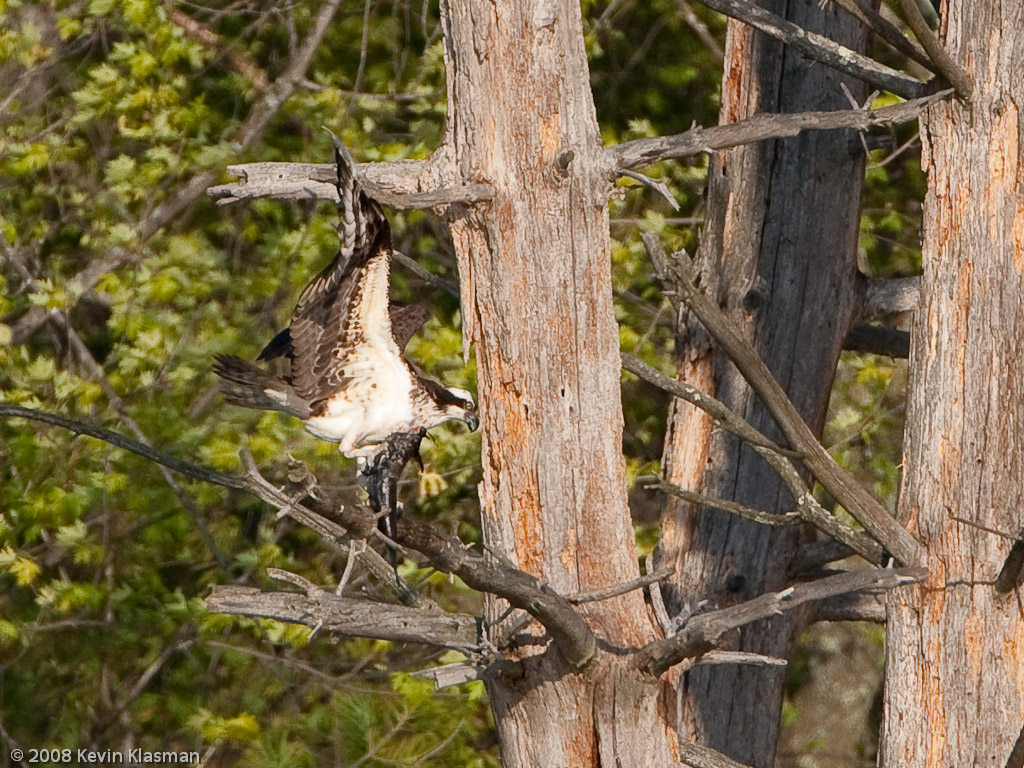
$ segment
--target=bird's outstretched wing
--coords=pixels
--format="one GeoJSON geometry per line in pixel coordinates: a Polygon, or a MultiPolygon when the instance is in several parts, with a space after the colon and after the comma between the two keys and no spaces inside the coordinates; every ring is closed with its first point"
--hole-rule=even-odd
{"type": "Polygon", "coordinates": [[[393,337],[389,309],[389,274],[392,245],[390,228],[379,203],[366,195],[355,176],[352,160],[344,146],[334,138],[340,220],[339,227],[340,251],[333,261],[303,291],[293,312],[287,339],[290,350],[282,351],[282,341],[276,337],[260,357],[264,358],[291,353],[291,384],[299,395],[310,403],[315,412],[319,404],[345,388],[350,377],[345,364],[366,345],[401,356],[393,337]]]}
{"type": "MultiPolygon", "coordinates": [[[[422,328],[429,316],[428,310],[423,306],[414,304],[408,305],[392,302],[389,306],[393,335],[397,346],[400,350],[404,350],[411,338],[422,328]]],[[[256,360],[270,360],[286,356],[290,361],[294,355],[291,339],[290,328],[285,328],[274,337],[265,347],[258,356],[256,360]]]]}

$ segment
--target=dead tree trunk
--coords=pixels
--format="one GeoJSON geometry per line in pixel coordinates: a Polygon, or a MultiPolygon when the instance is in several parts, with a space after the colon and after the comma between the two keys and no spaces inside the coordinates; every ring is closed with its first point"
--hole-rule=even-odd
{"type": "MultiPolygon", "coordinates": [[[[858,308],[856,254],[864,158],[859,139],[853,131],[835,131],[739,147],[715,155],[711,162],[707,221],[697,259],[704,286],[744,330],[816,434],[820,435],[842,341],[858,308]]],[[[773,529],[673,499],[665,515],[659,562],[677,566],[675,585],[669,593],[670,613],[685,613],[707,598],[714,605],[729,605],[783,585],[798,538],[793,529],[773,529]]],[[[769,667],[697,667],[682,677],[684,734],[753,766],[772,766],[777,738],[784,670],[769,667]]],[[[861,99],[867,90],[862,83],[809,60],[738,21],[729,22],[721,123],[731,123],[756,113],[848,108],[840,82],[861,99]]],[[[775,474],[754,452],[720,430],[704,412],[678,400],[670,415],[663,474],[673,484],[776,513],[792,509],[793,499],[775,474]]],[[[779,436],[772,420],[740,375],[697,323],[682,319],[680,376],[701,389],[714,394],[768,435],[779,436]]],[[[816,0],[768,3],[770,10],[858,51],[867,43],[863,26],[834,5],[823,11],[816,0]]],[[[793,615],[745,628],[738,648],[784,657],[801,618],[793,615]]]]}
{"type": "Polygon", "coordinates": [[[1012,541],[953,520],[954,516],[1015,534],[1020,529],[1024,474],[1021,434],[1024,429],[1024,242],[1024,118],[1024,2],[978,3],[952,0],[944,6],[945,49],[974,83],[971,101],[935,106],[922,121],[923,164],[930,178],[924,220],[922,300],[914,323],[900,518],[926,547],[930,578],[918,587],[901,589],[890,600],[881,766],[886,768],[928,766],[1005,766],[1024,718],[1024,632],[1018,600],[992,586],[1012,541]]]}
{"type": "MultiPolygon", "coordinates": [[[[607,202],[609,175],[592,101],[578,4],[569,0],[508,3],[467,0],[441,4],[446,28],[450,121],[446,144],[463,179],[491,184],[496,192],[490,205],[472,210],[453,205],[449,217],[461,273],[464,334],[476,350],[484,430],[481,502],[486,545],[497,555],[542,578],[561,595],[615,584],[638,576],[634,534],[626,501],[617,329],[612,308],[607,202]]],[[[629,670],[624,658],[606,653],[584,674],[571,674],[534,622],[510,639],[520,664],[488,682],[507,768],[611,766],[676,766],[680,760],[662,682],[629,670]]],[[[639,646],[657,636],[640,592],[587,606],[584,617],[602,639],[615,646],[639,646]]],[[[504,630],[519,617],[489,627],[492,642],[502,644],[504,630]]],[[[490,600],[488,619],[499,619],[507,603],[490,600]]]]}

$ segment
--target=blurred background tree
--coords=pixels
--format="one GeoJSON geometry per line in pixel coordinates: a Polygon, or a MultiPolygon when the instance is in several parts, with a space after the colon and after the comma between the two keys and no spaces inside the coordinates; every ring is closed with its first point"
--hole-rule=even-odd
{"type": "MultiPolygon", "coordinates": [[[[321,162],[330,154],[324,125],[341,135],[360,161],[426,157],[440,142],[445,112],[444,74],[436,4],[382,0],[358,5],[267,0],[164,4],[150,0],[32,3],[0,0],[0,399],[104,425],[221,469],[237,470],[239,442],[264,466],[283,469],[291,453],[354,497],[354,468],[284,417],[223,406],[209,369],[217,352],[253,356],[283,324],[300,289],[336,250],[334,206],[272,201],[218,209],[203,193],[229,163],[255,159],[321,162]]],[[[250,498],[166,475],[150,463],[64,431],[0,420],[0,735],[8,747],[44,747],[199,749],[207,765],[498,765],[493,728],[480,683],[438,692],[403,671],[436,662],[436,651],[364,640],[333,643],[302,628],[207,614],[199,598],[215,583],[264,585],[266,566],[284,567],[325,585],[338,581],[343,564],[323,552],[313,534],[276,519],[250,498]]],[[[597,113],[606,144],[717,122],[725,20],[686,0],[582,2],[597,113]]],[[[648,168],[668,185],[682,210],[628,180],[612,204],[613,274],[622,348],[668,371],[673,365],[674,319],[638,238],[643,231],[658,230],[676,246],[694,247],[703,212],[705,158],[648,168]]],[[[867,719],[881,673],[863,674],[857,700],[829,730],[807,727],[831,699],[833,649],[856,647],[866,670],[878,669],[881,633],[845,626],[815,626],[791,670],[781,759],[785,765],[830,766],[873,762],[873,731],[867,719]]],[[[902,362],[857,354],[841,362],[828,436],[838,457],[890,501],[896,488],[905,377],[902,362]]],[[[455,280],[455,263],[443,224],[429,213],[391,214],[399,250],[415,257],[436,279],[427,280],[397,265],[392,282],[397,299],[428,304],[433,315],[409,355],[446,384],[473,387],[473,370],[463,366],[458,301],[442,285],[455,280]]],[[[862,219],[861,267],[872,275],[913,274],[919,267],[920,175],[912,126],[904,126],[889,147],[873,151],[862,219]]],[[[419,512],[478,541],[479,438],[454,428],[425,445],[426,471],[404,491],[419,496],[419,512]]],[[[666,397],[629,376],[624,382],[625,450],[632,476],[657,470],[665,430],[666,397]]],[[[443,604],[480,610],[476,593],[406,563],[402,572],[443,604]]],[[[641,556],[651,552],[663,500],[637,490],[632,499],[641,556]]]]}

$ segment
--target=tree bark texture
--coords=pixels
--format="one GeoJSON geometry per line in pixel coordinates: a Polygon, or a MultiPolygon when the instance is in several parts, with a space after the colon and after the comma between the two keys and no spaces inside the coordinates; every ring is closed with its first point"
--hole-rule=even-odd
{"type": "MultiPolygon", "coordinates": [[[[447,47],[449,123],[446,146],[459,178],[447,183],[488,183],[495,191],[489,204],[449,206],[448,217],[460,268],[464,337],[475,348],[483,425],[481,504],[486,546],[566,595],[628,581],[639,575],[621,445],[622,420],[618,336],[612,303],[607,203],[610,165],[602,150],[590,87],[579,5],[572,0],[494,3],[483,0],[442,1],[447,47]]],[[[667,685],[628,667],[623,656],[605,652],[583,674],[571,674],[536,622],[517,634],[504,656],[520,663],[488,682],[506,767],[677,766],[679,759],[667,685]]],[[[605,647],[638,646],[659,636],[640,591],[579,607],[605,647]]],[[[493,599],[487,609],[491,638],[500,638],[502,626],[494,626],[507,604],[493,599]]]]}
{"type": "MultiPolygon", "coordinates": [[[[864,158],[859,139],[854,131],[833,131],[740,147],[716,154],[711,158],[707,217],[697,258],[702,284],[743,329],[815,433],[820,436],[841,344],[858,308],[856,254],[864,158]]],[[[685,614],[704,600],[724,607],[782,587],[801,532],[758,525],[727,514],[705,510],[698,514],[686,501],[670,500],[664,519],[658,564],[676,566],[675,584],[667,592],[670,613],[685,614]]],[[[680,678],[683,734],[751,766],[773,766],[785,671],[769,667],[721,666],[693,669],[680,678]]],[[[729,22],[720,123],[731,123],[758,113],[849,108],[840,83],[864,99],[864,85],[808,60],[736,21],[729,22]]],[[[670,412],[663,474],[673,484],[775,513],[792,509],[792,498],[769,467],[748,448],[718,429],[704,413],[680,400],[670,412]]],[[[774,439],[781,435],[743,380],[693,319],[680,318],[680,377],[721,399],[774,439]]],[[[817,0],[773,1],[764,7],[855,50],[864,51],[866,37],[862,26],[833,4],[822,10],[817,0]]],[[[806,618],[798,612],[744,628],[736,647],[773,656],[786,656],[792,636],[806,618]]]]}
{"type": "Polygon", "coordinates": [[[1024,365],[1024,118],[1024,0],[981,3],[953,0],[944,6],[945,48],[974,81],[971,103],[952,102],[933,107],[922,122],[923,165],[930,178],[924,211],[922,306],[916,311],[911,342],[911,367],[900,518],[925,546],[931,575],[923,584],[896,590],[889,599],[885,701],[880,766],[1006,766],[1024,717],[1024,626],[1018,597],[997,593],[993,584],[1013,542],[951,519],[953,515],[1014,534],[1021,528],[1024,497],[1024,365]]]}

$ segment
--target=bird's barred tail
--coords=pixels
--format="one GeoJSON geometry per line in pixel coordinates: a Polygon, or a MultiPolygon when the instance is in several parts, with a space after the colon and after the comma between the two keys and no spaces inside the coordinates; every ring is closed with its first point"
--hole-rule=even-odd
{"type": "Polygon", "coordinates": [[[281,411],[306,420],[310,415],[310,405],[297,395],[293,387],[283,380],[260,368],[235,356],[215,354],[214,372],[220,377],[226,401],[232,404],[253,409],[281,411]]]}
{"type": "Polygon", "coordinates": [[[346,260],[358,249],[366,248],[374,242],[387,222],[380,204],[368,196],[363,189],[355,174],[355,165],[346,147],[335,134],[329,132],[334,143],[337,177],[336,184],[339,197],[339,223],[338,230],[341,253],[346,260]]]}

